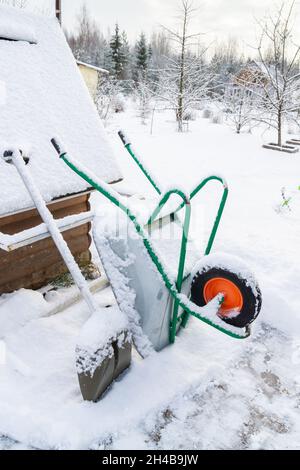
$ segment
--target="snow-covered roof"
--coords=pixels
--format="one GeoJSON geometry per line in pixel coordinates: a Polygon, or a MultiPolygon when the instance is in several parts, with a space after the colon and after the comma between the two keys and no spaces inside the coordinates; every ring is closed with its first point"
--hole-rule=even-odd
{"type": "Polygon", "coordinates": [[[83,66],[96,71],[103,74],[109,74],[109,71],[105,69],[88,64],[84,62],[80,61],[77,60],[77,64],[81,66],[83,66]]]}
{"type": "Polygon", "coordinates": [[[275,76],[275,66],[270,64],[268,65],[262,61],[254,60],[252,62],[251,60],[250,66],[253,70],[255,68],[260,70],[266,77],[270,78],[270,76],[275,76]]]}
{"type": "Polygon", "coordinates": [[[14,16],[14,22],[7,22],[7,16],[1,13],[0,20],[0,39],[17,40],[21,40],[30,43],[36,43],[37,41],[35,30],[32,26],[23,22],[23,18],[20,16],[14,16]]]}
{"type": "MultiPolygon", "coordinates": [[[[5,6],[0,6],[0,39],[0,55],[0,149],[6,149],[10,146],[17,146],[24,151],[29,153],[31,170],[44,197],[48,201],[61,196],[87,190],[87,184],[67,168],[63,162],[59,160],[50,142],[54,136],[59,136],[68,151],[108,183],[121,179],[121,174],[115,162],[112,150],[107,140],[104,129],[88,91],[56,18],[50,18],[34,15],[25,11],[5,6]]],[[[0,216],[32,206],[32,202],[13,166],[7,164],[0,159],[0,216]]]]}

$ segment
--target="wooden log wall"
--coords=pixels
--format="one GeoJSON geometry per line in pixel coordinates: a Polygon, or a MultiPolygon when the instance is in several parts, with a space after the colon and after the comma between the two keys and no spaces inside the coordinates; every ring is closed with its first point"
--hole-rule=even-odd
{"type": "MultiPolygon", "coordinates": [[[[47,238],[30,245],[11,252],[6,252],[0,249],[0,295],[4,293],[10,293],[20,288],[37,289],[42,287],[50,282],[56,277],[65,273],[67,269],[60,255],[51,238],[47,238]]],[[[90,262],[91,258],[90,251],[91,238],[89,233],[91,228],[90,224],[86,224],[63,233],[64,238],[68,244],[74,256],[78,263],[83,264],[90,262]]],[[[0,218],[0,232],[7,234],[14,234],[36,226],[42,222],[36,209],[32,209],[12,215],[10,215],[0,218]]],[[[89,193],[59,200],[48,205],[55,219],[62,218],[69,215],[79,214],[90,210],[89,197],[89,193]]]]}

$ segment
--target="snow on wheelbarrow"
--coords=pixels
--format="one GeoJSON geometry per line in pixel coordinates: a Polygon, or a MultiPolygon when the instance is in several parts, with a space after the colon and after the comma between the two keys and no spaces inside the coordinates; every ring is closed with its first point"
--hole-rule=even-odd
{"type": "Polygon", "coordinates": [[[134,212],[115,191],[79,162],[69,155],[60,142],[53,138],[52,142],[61,159],[76,173],[104,196],[124,214],[125,228],[121,226],[104,231],[101,226],[94,225],[94,237],[96,246],[121,311],[127,316],[135,345],[140,353],[145,356],[148,345],[143,334],[147,336],[155,350],[159,351],[175,341],[178,331],[187,325],[189,317],[193,316],[232,338],[244,339],[250,336],[251,332],[250,324],[257,318],[261,308],[261,293],[254,276],[240,259],[227,255],[210,255],[228,197],[228,187],[226,181],[219,176],[212,176],[205,179],[187,196],[182,190],[174,188],[164,194],[150,172],[141,162],[124,133],[120,131],[119,135],[125,147],[160,197],[160,202],[150,217],[145,227],[134,212]],[[189,238],[191,215],[191,202],[206,185],[212,181],[220,183],[223,188],[223,194],[218,211],[203,258],[199,260],[196,249],[189,238]],[[153,236],[157,230],[161,230],[165,226],[181,232],[181,236],[174,241],[180,254],[175,276],[171,272],[170,266],[173,258],[174,246],[161,242],[159,238],[153,236]],[[181,199],[178,207],[168,218],[161,215],[168,201],[174,195],[181,199]],[[179,216],[180,211],[184,211],[183,224],[179,216]]]}

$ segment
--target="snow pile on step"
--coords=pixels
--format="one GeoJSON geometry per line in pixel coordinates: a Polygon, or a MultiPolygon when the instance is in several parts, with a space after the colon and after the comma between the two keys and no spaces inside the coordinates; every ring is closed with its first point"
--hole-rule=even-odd
{"type": "Polygon", "coordinates": [[[106,357],[111,357],[114,353],[112,344],[118,340],[118,346],[122,347],[127,341],[131,341],[131,336],[128,332],[128,321],[126,316],[116,306],[105,309],[101,309],[93,314],[83,327],[77,341],[76,354],[78,359],[76,364],[78,374],[89,372],[92,376],[98,367],[106,357]]]}
{"type": "Polygon", "coordinates": [[[13,294],[1,296],[0,305],[0,339],[11,333],[14,333],[29,322],[33,320],[47,315],[49,308],[47,303],[39,292],[22,289],[13,294]]]}

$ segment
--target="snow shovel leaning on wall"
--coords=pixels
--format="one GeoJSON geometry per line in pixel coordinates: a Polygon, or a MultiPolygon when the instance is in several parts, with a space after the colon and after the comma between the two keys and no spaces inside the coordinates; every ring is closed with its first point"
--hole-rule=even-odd
{"type": "Polygon", "coordinates": [[[17,149],[4,151],[3,158],[7,163],[15,166],[31,197],[55,244],[90,310],[91,317],[83,329],[80,340],[76,349],[76,361],[80,387],[84,399],[90,401],[97,401],[116,378],[130,366],[131,360],[131,336],[128,330],[127,318],[116,309],[112,310],[107,309],[107,313],[99,310],[89,289],[88,285],[79,268],[68,246],[58,228],[53,217],[36,185],[28,167],[29,159],[22,156],[22,152],[17,149]]]}
{"type": "Polygon", "coordinates": [[[200,182],[192,193],[187,195],[180,189],[174,188],[164,194],[148,170],[141,163],[124,133],[120,131],[119,136],[129,153],[161,198],[159,203],[145,226],[133,211],[115,191],[68,154],[54,138],[52,142],[61,159],[76,173],[121,210],[127,223],[126,230],[103,231],[102,227],[94,227],[94,239],[105,270],[121,310],[130,318],[137,311],[142,329],[151,342],[155,350],[159,351],[174,341],[179,330],[187,325],[189,317],[193,316],[232,338],[241,339],[247,338],[251,333],[250,325],[257,317],[261,308],[261,292],[253,275],[241,260],[230,255],[210,255],[222,216],[228,195],[228,187],[225,180],[218,176],[211,176],[200,182]],[[222,184],[223,194],[215,222],[205,252],[205,256],[201,258],[189,238],[192,200],[211,180],[222,184]],[[159,217],[172,195],[177,196],[181,201],[177,209],[168,217],[159,217]],[[167,228],[169,233],[181,232],[179,238],[164,240],[154,235],[167,228]],[[174,261],[175,244],[178,248],[179,257],[174,261]],[[184,208],[183,224],[179,216],[184,208]]]}

